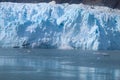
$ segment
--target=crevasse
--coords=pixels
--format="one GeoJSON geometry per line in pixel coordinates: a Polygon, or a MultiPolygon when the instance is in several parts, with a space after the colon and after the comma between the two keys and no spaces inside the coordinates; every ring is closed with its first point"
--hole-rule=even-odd
{"type": "Polygon", "coordinates": [[[3,2],[5,3],[0,3],[0,47],[19,47],[40,48],[47,48],[68,49],[72,49],[93,50],[120,50],[120,10],[116,10],[105,7],[95,6],[89,6],[81,4],[62,4],[42,3],[17,3],[3,2]]]}

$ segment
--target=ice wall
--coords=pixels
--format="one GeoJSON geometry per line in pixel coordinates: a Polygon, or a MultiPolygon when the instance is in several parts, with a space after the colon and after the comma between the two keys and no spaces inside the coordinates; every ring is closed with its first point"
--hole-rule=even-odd
{"type": "Polygon", "coordinates": [[[56,4],[53,2],[49,3],[36,3],[34,4],[30,3],[28,4],[24,3],[0,3],[0,47],[20,47],[41,48],[48,48],[69,49],[73,49],[92,50],[120,50],[120,10],[115,10],[105,7],[93,6],[89,6],[81,4],[71,4],[73,5],[65,4],[56,4]]]}

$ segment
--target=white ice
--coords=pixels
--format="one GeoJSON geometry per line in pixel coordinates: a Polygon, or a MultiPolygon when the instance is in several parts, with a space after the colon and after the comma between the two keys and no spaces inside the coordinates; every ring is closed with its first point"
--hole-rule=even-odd
{"type": "Polygon", "coordinates": [[[41,48],[49,48],[68,49],[72,49],[93,50],[120,50],[120,10],[97,6],[91,6],[80,4],[56,4],[55,2],[45,3],[19,3],[1,2],[0,5],[0,47],[20,47],[41,48]]]}

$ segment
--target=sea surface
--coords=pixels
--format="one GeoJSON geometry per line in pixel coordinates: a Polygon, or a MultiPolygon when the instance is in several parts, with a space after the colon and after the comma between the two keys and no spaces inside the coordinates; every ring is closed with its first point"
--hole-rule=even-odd
{"type": "Polygon", "coordinates": [[[74,50],[70,50],[44,49],[0,49],[0,80],[120,80],[120,51],[88,51],[74,50]]]}

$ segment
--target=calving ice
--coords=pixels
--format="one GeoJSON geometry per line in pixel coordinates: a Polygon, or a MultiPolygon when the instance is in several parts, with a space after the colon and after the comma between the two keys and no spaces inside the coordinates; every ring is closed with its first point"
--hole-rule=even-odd
{"type": "Polygon", "coordinates": [[[95,6],[89,6],[81,4],[65,4],[45,3],[15,3],[1,2],[0,5],[0,47],[19,47],[40,48],[49,48],[68,49],[72,49],[93,50],[120,50],[120,10],[117,10],[105,7],[95,6]]]}

